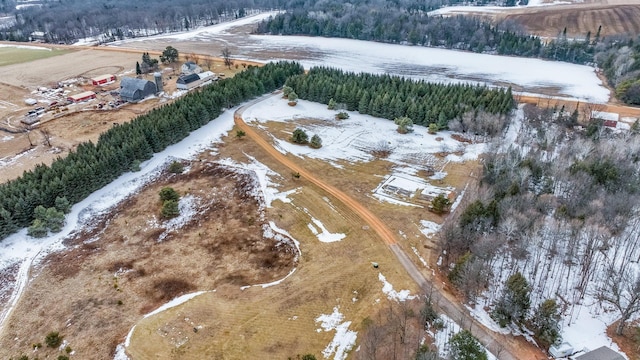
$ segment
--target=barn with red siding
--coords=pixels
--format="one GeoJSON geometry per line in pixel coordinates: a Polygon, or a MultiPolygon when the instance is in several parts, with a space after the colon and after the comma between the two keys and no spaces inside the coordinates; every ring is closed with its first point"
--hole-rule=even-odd
{"type": "Polygon", "coordinates": [[[107,84],[116,81],[116,76],[111,74],[105,74],[100,76],[92,78],[91,79],[94,86],[98,86],[107,84]]]}

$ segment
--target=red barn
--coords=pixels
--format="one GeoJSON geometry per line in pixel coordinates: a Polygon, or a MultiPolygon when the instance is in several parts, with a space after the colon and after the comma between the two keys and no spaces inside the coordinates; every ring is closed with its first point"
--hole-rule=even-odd
{"type": "Polygon", "coordinates": [[[105,84],[116,81],[116,76],[111,74],[105,74],[91,79],[94,86],[104,85],[105,84]]]}
{"type": "Polygon", "coordinates": [[[90,91],[86,91],[81,93],[69,96],[67,100],[74,103],[81,102],[96,98],[96,94],[94,92],[90,91]]]}

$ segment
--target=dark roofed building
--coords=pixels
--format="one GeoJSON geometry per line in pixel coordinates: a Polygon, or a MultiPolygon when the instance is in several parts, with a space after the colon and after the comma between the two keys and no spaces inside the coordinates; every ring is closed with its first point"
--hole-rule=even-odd
{"type": "Polygon", "coordinates": [[[132,102],[136,102],[156,93],[156,85],[154,82],[142,79],[133,78],[127,77],[121,78],[120,89],[120,94],[121,98],[125,101],[132,102]]]}
{"type": "Polygon", "coordinates": [[[625,360],[625,357],[609,348],[610,347],[602,346],[602,347],[586,353],[575,358],[577,360],[625,360]]]}
{"type": "Polygon", "coordinates": [[[176,87],[179,89],[187,90],[198,85],[199,84],[201,79],[199,75],[197,74],[189,74],[191,75],[186,75],[180,76],[176,82],[176,87]]]}

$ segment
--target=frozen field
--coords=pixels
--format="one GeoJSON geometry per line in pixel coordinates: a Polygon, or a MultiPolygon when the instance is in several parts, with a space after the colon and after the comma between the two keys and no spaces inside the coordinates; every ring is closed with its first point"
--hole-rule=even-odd
{"type": "Polygon", "coordinates": [[[593,68],[587,66],[536,59],[482,54],[416,46],[398,45],[346,39],[298,36],[249,35],[247,25],[261,21],[275,13],[266,13],[236,21],[193,30],[189,32],[118,42],[118,46],[161,49],[170,44],[178,48],[187,47],[219,56],[219,47],[229,46],[234,58],[257,61],[297,60],[307,68],[320,65],[340,68],[348,71],[392,74],[436,82],[461,82],[485,84],[492,86],[513,86],[514,91],[600,103],[608,102],[609,92],[598,78],[593,68]]]}

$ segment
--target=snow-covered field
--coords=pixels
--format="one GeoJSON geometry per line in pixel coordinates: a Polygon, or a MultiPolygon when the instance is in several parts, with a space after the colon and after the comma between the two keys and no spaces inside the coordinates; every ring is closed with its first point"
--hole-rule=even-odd
{"type": "Polygon", "coordinates": [[[530,0],[527,5],[507,7],[503,6],[482,6],[464,5],[448,6],[428,12],[428,16],[448,16],[462,14],[471,14],[494,13],[507,13],[517,11],[528,8],[545,6],[566,5],[573,3],[570,1],[559,1],[545,2],[541,0],[530,0]]]}
{"type": "Polygon", "coordinates": [[[435,82],[476,83],[497,86],[512,84],[517,91],[602,103],[608,102],[609,92],[598,78],[593,68],[587,66],[536,59],[473,53],[436,48],[400,45],[345,39],[299,36],[241,35],[233,33],[234,28],[261,21],[275,13],[264,13],[230,22],[219,24],[182,33],[127,40],[115,43],[122,46],[134,42],[171,42],[194,41],[203,42],[203,47],[208,42],[215,41],[233,46],[233,58],[257,61],[268,61],[296,59],[307,68],[314,66],[327,66],[339,68],[349,71],[392,74],[435,82]]]}

